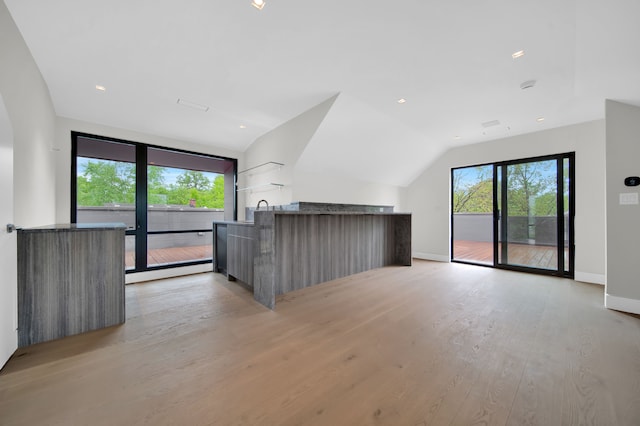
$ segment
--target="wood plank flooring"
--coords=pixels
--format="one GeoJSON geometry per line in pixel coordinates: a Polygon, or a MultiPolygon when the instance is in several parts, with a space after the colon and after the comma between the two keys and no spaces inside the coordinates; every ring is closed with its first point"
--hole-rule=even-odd
{"type": "Polygon", "coordinates": [[[218,274],[209,273],[127,286],[127,324],[18,350],[0,374],[0,425],[139,425],[550,425],[640,425],[640,318],[603,308],[603,287],[562,279],[465,265],[414,260],[413,267],[386,267],[281,295],[273,312],[256,303],[248,291],[218,274]]]}

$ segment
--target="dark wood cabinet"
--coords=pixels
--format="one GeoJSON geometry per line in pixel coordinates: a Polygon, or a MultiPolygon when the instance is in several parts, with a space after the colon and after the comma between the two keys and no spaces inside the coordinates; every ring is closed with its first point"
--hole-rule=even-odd
{"type": "Polygon", "coordinates": [[[254,260],[255,256],[254,251],[254,226],[232,225],[228,225],[227,242],[227,247],[229,255],[228,260],[228,276],[243,282],[253,287],[254,260]]]}
{"type": "Polygon", "coordinates": [[[226,274],[227,272],[227,223],[213,223],[213,271],[226,274]]]}
{"type": "Polygon", "coordinates": [[[216,222],[213,224],[214,244],[214,272],[218,272],[226,274],[229,280],[238,280],[250,286],[253,286],[253,265],[255,256],[254,249],[254,227],[252,223],[232,222],[216,222]]]}
{"type": "Polygon", "coordinates": [[[71,224],[20,230],[18,234],[18,343],[20,347],[111,326],[125,322],[125,282],[124,247],[125,229],[124,224],[78,225],[71,224]]]}

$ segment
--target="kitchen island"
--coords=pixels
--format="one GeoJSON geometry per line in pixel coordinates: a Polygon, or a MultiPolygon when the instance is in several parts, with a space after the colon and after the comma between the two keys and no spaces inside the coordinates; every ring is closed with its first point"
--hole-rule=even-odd
{"type": "MultiPolygon", "coordinates": [[[[254,224],[225,222],[226,226],[242,226],[244,234],[235,236],[240,240],[232,243],[227,232],[226,262],[229,266],[233,262],[246,268],[252,268],[249,285],[253,288],[254,298],[267,307],[274,309],[276,296],[292,291],[364,271],[390,265],[411,265],[411,213],[313,212],[270,210],[254,212],[254,224]],[[233,248],[244,242],[243,251],[233,248]],[[252,255],[246,249],[250,244],[252,255]]],[[[248,278],[249,271],[228,274],[232,279],[241,274],[248,278]]],[[[218,265],[218,251],[214,255],[214,265],[218,265]]],[[[217,222],[214,226],[214,235],[216,227],[223,223],[217,222]]]]}

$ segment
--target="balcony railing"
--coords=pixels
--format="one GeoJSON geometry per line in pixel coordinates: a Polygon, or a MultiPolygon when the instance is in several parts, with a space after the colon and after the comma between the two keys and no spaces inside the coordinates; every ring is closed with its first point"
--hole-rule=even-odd
{"type": "MultiPolygon", "coordinates": [[[[224,210],[170,205],[150,206],[147,213],[147,225],[148,229],[147,244],[147,266],[156,266],[212,259],[212,222],[218,220],[224,220],[224,210]]],[[[98,207],[79,207],[77,213],[77,219],[79,223],[93,223],[116,222],[125,223],[129,231],[135,229],[135,206],[114,204],[98,207]]],[[[125,261],[127,269],[133,269],[135,265],[135,235],[127,235],[125,242],[126,257],[125,261]]]]}

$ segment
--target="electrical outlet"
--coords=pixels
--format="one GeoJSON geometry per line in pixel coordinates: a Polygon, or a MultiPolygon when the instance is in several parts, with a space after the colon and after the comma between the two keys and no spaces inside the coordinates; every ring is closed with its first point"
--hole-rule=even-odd
{"type": "Polygon", "coordinates": [[[622,205],[637,205],[639,204],[639,200],[638,193],[620,193],[619,196],[619,204],[622,205]]]}

